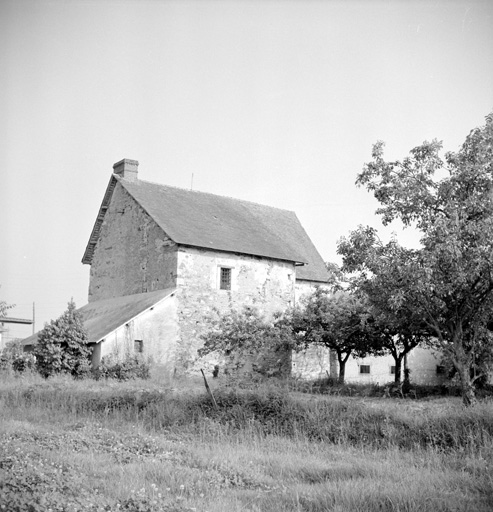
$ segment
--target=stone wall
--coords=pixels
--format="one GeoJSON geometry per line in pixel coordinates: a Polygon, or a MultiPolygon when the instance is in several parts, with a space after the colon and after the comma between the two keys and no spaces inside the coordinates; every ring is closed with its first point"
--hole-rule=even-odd
{"type": "Polygon", "coordinates": [[[321,283],[303,280],[296,280],[295,287],[295,302],[298,303],[301,298],[313,292],[317,286],[328,286],[321,283]]]}
{"type": "Polygon", "coordinates": [[[293,353],[292,360],[292,375],[297,378],[313,380],[312,379],[326,378],[328,374],[332,377],[337,377],[337,375],[333,375],[333,362],[331,362],[331,352],[328,348],[320,346],[313,345],[301,352],[293,353]]]}
{"type": "MultiPolygon", "coordinates": [[[[244,305],[253,305],[268,319],[273,313],[284,310],[294,303],[295,264],[241,255],[223,253],[204,249],[187,247],[178,249],[178,275],[177,282],[178,314],[181,331],[180,358],[184,366],[197,358],[197,349],[203,345],[200,336],[208,328],[206,317],[212,314],[214,307],[223,313],[232,309],[240,309],[244,305]],[[220,267],[231,268],[231,290],[219,290],[220,267]]],[[[220,361],[200,361],[201,365],[210,366],[220,361]]]]}
{"type": "Polygon", "coordinates": [[[109,207],[105,215],[99,239],[95,249],[90,273],[89,302],[110,298],[174,287],[176,283],[177,259],[177,249],[176,245],[125,190],[118,182],[115,188],[109,207]]]}

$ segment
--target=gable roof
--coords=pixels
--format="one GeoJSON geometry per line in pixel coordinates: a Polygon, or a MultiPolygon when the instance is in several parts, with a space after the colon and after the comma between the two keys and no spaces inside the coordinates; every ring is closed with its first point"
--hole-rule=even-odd
{"type": "Polygon", "coordinates": [[[99,237],[99,232],[115,186],[118,181],[125,189],[176,244],[288,261],[301,265],[297,270],[297,279],[325,282],[328,276],[323,260],[300,223],[295,213],[290,211],[232,198],[157,184],[141,180],[127,180],[113,175],[110,181],[83,259],[83,263],[91,263],[95,246],[99,237]]]}
{"type": "MultiPolygon", "coordinates": [[[[116,329],[129,322],[136,317],[157,304],[175,292],[175,288],[168,288],[168,289],[113,298],[92,302],[78,309],[82,316],[84,326],[88,334],[87,344],[99,342],[116,329]]],[[[26,338],[22,343],[24,346],[37,344],[38,332],[26,338]]]]}

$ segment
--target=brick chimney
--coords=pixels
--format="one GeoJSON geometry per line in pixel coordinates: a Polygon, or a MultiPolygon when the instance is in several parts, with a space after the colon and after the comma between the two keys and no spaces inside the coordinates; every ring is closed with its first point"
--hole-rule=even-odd
{"type": "Polygon", "coordinates": [[[138,161],[134,160],[127,159],[123,159],[113,165],[113,172],[121,177],[130,181],[134,181],[138,179],[138,161]]]}

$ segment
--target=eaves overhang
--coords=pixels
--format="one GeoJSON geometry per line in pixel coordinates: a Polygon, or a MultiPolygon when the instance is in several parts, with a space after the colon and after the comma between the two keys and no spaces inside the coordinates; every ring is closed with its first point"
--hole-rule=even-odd
{"type": "Polygon", "coordinates": [[[93,228],[87,245],[82,260],[82,264],[91,264],[95,248],[99,239],[99,236],[106,212],[109,206],[117,181],[116,175],[112,175],[109,182],[93,228]]]}

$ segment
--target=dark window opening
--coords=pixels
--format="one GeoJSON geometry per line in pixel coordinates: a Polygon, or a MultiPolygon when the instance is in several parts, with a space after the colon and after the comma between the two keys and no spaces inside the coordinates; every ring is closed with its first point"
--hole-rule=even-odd
{"type": "Polygon", "coordinates": [[[223,290],[231,290],[231,268],[221,268],[220,271],[220,289],[223,290]]]}
{"type": "Polygon", "coordinates": [[[396,371],[396,366],[392,365],[394,366],[390,366],[390,374],[395,375],[396,371]]]}
{"type": "Polygon", "coordinates": [[[360,365],[360,374],[370,374],[370,365],[360,365]]]}
{"type": "Polygon", "coordinates": [[[143,340],[134,340],[134,352],[137,353],[143,353],[143,340]]]}
{"type": "Polygon", "coordinates": [[[445,367],[442,365],[437,365],[436,368],[436,374],[442,375],[445,374],[445,367]]]}

